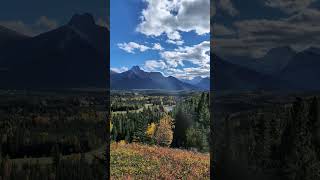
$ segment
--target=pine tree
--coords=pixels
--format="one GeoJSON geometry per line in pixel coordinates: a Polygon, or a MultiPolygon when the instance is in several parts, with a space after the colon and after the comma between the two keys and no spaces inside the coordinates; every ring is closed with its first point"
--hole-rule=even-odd
{"type": "Polygon", "coordinates": [[[289,179],[296,180],[300,180],[309,179],[312,177],[318,177],[315,179],[320,179],[319,172],[320,172],[318,168],[314,168],[317,164],[317,158],[312,140],[312,135],[309,124],[310,120],[308,117],[308,113],[307,104],[301,99],[297,99],[293,106],[292,111],[292,121],[289,122],[292,123],[292,126],[288,126],[291,128],[289,135],[291,139],[287,143],[289,150],[285,152],[284,167],[284,172],[289,179]]]}
{"type": "Polygon", "coordinates": [[[142,143],[145,142],[145,138],[146,138],[145,132],[147,128],[147,123],[146,123],[144,118],[141,116],[136,119],[136,123],[135,130],[133,136],[133,140],[134,142],[138,142],[142,143]]]}

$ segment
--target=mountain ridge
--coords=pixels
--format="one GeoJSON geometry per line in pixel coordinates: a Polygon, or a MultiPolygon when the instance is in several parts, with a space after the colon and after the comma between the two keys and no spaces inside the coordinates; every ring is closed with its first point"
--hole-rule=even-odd
{"type": "Polygon", "coordinates": [[[146,72],[142,70],[141,70],[139,66],[133,66],[132,68],[127,71],[120,73],[113,74],[111,77],[111,89],[120,89],[124,90],[141,89],[152,89],[175,90],[198,90],[198,88],[192,85],[183,82],[176,78],[172,76],[165,77],[159,72],[146,72]]]}
{"type": "MultiPolygon", "coordinates": [[[[41,34],[34,37],[30,37],[16,43],[12,43],[1,50],[0,61],[0,69],[6,69],[6,71],[0,71],[1,87],[6,88],[71,88],[94,87],[107,87],[107,64],[106,60],[109,55],[109,35],[108,30],[94,23],[90,27],[80,28],[78,25],[76,29],[69,23],[55,29],[41,34]],[[83,34],[82,36],[79,32],[83,34]],[[88,38],[83,38],[84,36],[88,38]]],[[[81,24],[82,16],[79,17],[76,22],[81,24]]],[[[83,20],[86,25],[88,20],[84,18],[83,20]]],[[[75,25],[75,21],[71,24],[75,25]]]]}

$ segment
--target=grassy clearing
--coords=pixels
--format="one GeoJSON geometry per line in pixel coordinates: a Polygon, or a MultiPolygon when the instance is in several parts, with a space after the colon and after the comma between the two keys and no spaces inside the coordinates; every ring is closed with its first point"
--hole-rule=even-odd
{"type": "Polygon", "coordinates": [[[183,150],[136,144],[129,144],[111,143],[111,179],[209,179],[209,154],[205,154],[188,151],[183,150]]]}

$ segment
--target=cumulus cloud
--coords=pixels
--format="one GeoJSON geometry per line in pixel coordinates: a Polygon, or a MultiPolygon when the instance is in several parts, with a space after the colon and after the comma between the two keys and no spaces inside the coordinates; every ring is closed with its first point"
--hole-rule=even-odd
{"type": "Polygon", "coordinates": [[[161,45],[162,44],[156,43],[155,43],[152,49],[156,50],[160,50],[160,51],[164,49],[161,45]]]}
{"type": "Polygon", "coordinates": [[[112,72],[113,71],[117,73],[121,73],[127,71],[128,71],[128,67],[123,67],[119,68],[110,68],[112,72]]]}
{"type": "Polygon", "coordinates": [[[196,76],[209,76],[210,70],[210,58],[209,54],[210,48],[210,41],[205,41],[194,46],[190,46],[180,47],[175,49],[171,51],[165,51],[159,52],[163,60],[149,60],[145,62],[143,66],[145,70],[152,71],[162,71],[166,76],[170,75],[179,78],[192,78],[196,76]],[[186,67],[184,62],[188,62],[193,65],[186,67]]]}
{"type": "Polygon", "coordinates": [[[320,32],[320,26],[318,22],[320,21],[320,11],[313,9],[307,9],[305,10],[285,18],[281,18],[276,20],[262,19],[257,19],[238,21],[233,23],[234,28],[237,29],[236,36],[229,38],[214,38],[213,41],[215,45],[214,51],[231,56],[244,56],[261,57],[272,48],[282,46],[290,46],[294,48],[298,51],[300,51],[311,46],[320,47],[320,37],[318,36],[320,32]]]}
{"type": "Polygon", "coordinates": [[[166,63],[162,60],[149,60],[145,61],[145,62],[143,66],[144,69],[148,71],[153,71],[162,70],[166,68],[167,68],[167,67],[166,63]]]}
{"type": "Polygon", "coordinates": [[[239,13],[239,12],[234,6],[231,0],[219,0],[217,4],[219,9],[220,9],[228,14],[228,15],[233,16],[238,15],[239,13]]]}
{"type": "Polygon", "coordinates": [[[129,53],[135,54],[135,50],[137,50],[141,52],[144,52],[148,50],[155,50],[162,51],[164,49],[161,45],[160,43],[154,43],[153,47],[150,47],[145,45],[139,44],[135,42],[131,42],[127,43],[118,43],[117,46],[121,49],[129,53]]]}
{"type": "Polygon", "coordinates": [[[189,75],[187,76],[193,77],[200,76],[204,77],[202,76],[209,76],[210,72],[210,66],[209,68],[197,67],[193,67],[189,68],[186,68],[182,69],[189,75]]]}
{"type": "Polygon", "coordinates": [[[141,23],[137,26],[136,30],[139,32],[148,36],[159,36],[166,33],[167,38],[171,40],[181,40],[181,36],[180,32],[186,32],[195,31],[198,35],[202,35],[210,32],[210,0],[165,0],[161,1],[157,0],[145,0],[147,7],[142,12],[141,19],[141,23]]]}
{"type": "Polygon", "coordinates": [[[293,13],[298,12],[309,7],[312,3],[316,1],[317,0],[267,0],[265,3],[265,5],[270,6],[268,7],[278,8],[282,10],[287,13],[293,13]]]}
{"type": "Polygon", "coordinates": [[[214,37],[215,36],[221,36],[232,35],[236,33],[235,31],[225,26],[225,25],[214,23],[212,27],[214,37]]]}
{"type": "Polygon", "coordinates": [[[208,64],[209,64],[210,58],[209,54],[210,48],[210,43],[209,41],[205,41],[201,43],[193,46],[190,46],[180,47],[172,51],[164,51],[160,53],[161,57],[165,59],[166,63],[172,67],[176,67],[180,65],[182,66],[185,64],[182,62],[187,61],[192,63],[192,64],[204,67],[208,64]]]}
{"type": "Polygon", "coordinates": [[[175,68],[168,68],[163,71],[165,75],[169,76],[173,76],[180,79],[192,79],[198,76],[205,77],[211,76],[210,75],[210,68],[194,67],[189,67],[187,68],[183,68],[179,69],[175,68]]]}
{"type": "Polygon", "coordinates": [[[176,41],[168,39],[169,40],[166,40],[167,43],[172,44],[179,45],[179,46],[184,44],[184,41],[182,40],[178,40],[176,41]]]}
{"type": "Polygon", "coordinates": [[[4,21],[0,21],[0,25],[4,26],[8,28],[16,31],[23,34],[30,36],[34,36],[39,34],[45,32],[49,31],[58,27],[58,22],[45,16],[41,16],[33,23],[29,24],[24,22],[20,20],[14,20],[4,21]]]}
{"type": "Polygon", "coordinates": [[[119,43],[117,44],[119,48],[129,53],[135,53],[135,50],[140,50],[138,51],[143,52],[149,49],[150,49],[150,48],[144,45],[141,45],[137,43],[133,42],[128,42],[130,43],[119,43]]]}

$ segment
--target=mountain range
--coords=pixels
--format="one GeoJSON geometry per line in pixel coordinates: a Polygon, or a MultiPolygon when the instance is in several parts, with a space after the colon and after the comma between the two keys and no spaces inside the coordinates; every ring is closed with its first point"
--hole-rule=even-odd
{"type": "Polygon", "coordinates": [[[255,58],[253,58],[245,56],[233,56],[225,58],[225,60],[234,64],[251,69],[264,74],[268,74],[271,75],[279,72],[288,65],[289,62],[293,57],[296,53],[294,50],[287,46],[283,46],[285,47],[279,47],[270,49],[263,57],[255,58]]]}
{"type": "Polygon", "coordinates": [[[284,80],[292,82],[296,87],[299,87],[305,90],[319,90],[320,88],[320,81],[319,83],[320,75],[320,49],[312,47],[309,48],[299,53],[298,53],[293,57],[285,68],[284,68],[278,73],[275,75],[282,77],[284,80]]]}
{"type": "Polygon", "coordinates": [[[205,89],[206,86],[201,87],[196,85],[197,84],[190,84],[186,82],[184,82],[172,76],[165,77],[159,72],[146,72],[142,70],[141,70],[139,66],[134,66],[129,70],[121,73],[117,73],[113,71],[110,72],[111,85],[111,89],[123,90],[142,89],[150,89],[173,90],[196,90],[205,89]]]}
{"type": "Polygon", "coordinates": [[[96,24],[92,15],[87,13],[74,15],[68,23],[58,28],[48,32],[43,33],[34,37],[28,37],[20,34],[7,28],[0,27],[0,84],[0,88],[22,88],[26,89],[39,88],[63,88],[106,87],[107,75],[108,71],[107,62],[109,55],[109,30],[96,24]]]}
{"type": "MultiPolygon", "coordinates": [[[[109,57],[109,29],[96,24],[92,15],[86,13],[84,14],[77,14],[72,17],[68,23],[58,28],[33,37],[29,37],[2,26],[0,26],[0,88],[21,88],[25,89],[40,88],[78,88],[99,87],[104,88],[108,86],[107,79],[109,73],[109,69],[107,61],[109,57]]],[[[272,49],[264,56],[259,58],[255,58],[236,56],[221,58],[219,55],[211,54],[212,70],[212,86],[214,90],[248,90],[261,89],[268,90],[291,89],[316,90],[320,89],[320,83],[317,82],[320,78],[320,49],[311,47],[300,52],[297,52],[289,47],[285,46],[272,49]]],[[[152,89],[185,90],[209,89],[210,83],[208,78],[197,77],[191,80],[182,80],[171,76],[167,77],[158,72],[146,72],[136,66],[131,69],[122,73],[110,72],[111,82],[112,89],[152,89]]]]}
{"type": "Polygon", "coordinates": [[[289,47],[279,47],[270,50],[265,56],[256,59],[252,58],[239,56],[240,57],[232,57],[222,58],[216,55],[211,56],[213,63],[213,75],[214,73],[213,83],[216,90],[252,90],[256,89],[271,90],[320,90],[320,83],[318,83],[318,79],[320,79],[320,49],[311,47],[300,52],[296,52],[289,47]]]}
{"type": "Polygon", "coordinates": [[[227,61],[212,53],[211,58],[212,63],[211,70],[213,75],[212,86],[213,90],[256,90],[260,89],[267,90],[283,88],[290,87],[287,83],[282,80],[273,77],[268,75],[266,75],[251,69],[234,64],[227,61]]]}

